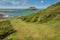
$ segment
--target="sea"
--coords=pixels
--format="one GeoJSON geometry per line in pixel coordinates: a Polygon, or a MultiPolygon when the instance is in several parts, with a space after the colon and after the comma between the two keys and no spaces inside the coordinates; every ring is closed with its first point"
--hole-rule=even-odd
{"type": "Polygon", "coordinates": [[[10,18],[18,16],[23,16],[36,13],[41,10],[21,10],[23,11],[19,11],[15,12],[16,11],[9,12],[0,12],[0,14],[4,14],[5,19],[6,18],[10,18]]]}

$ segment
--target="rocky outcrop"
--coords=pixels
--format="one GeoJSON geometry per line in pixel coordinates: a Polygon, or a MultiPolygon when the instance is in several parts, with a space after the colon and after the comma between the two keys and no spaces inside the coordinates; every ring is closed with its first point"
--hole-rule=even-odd
{"type": "Polygon", "coordinates": [[[4,18],[4,14],[0,14],[0,19],[3,19],[4,18]]]}

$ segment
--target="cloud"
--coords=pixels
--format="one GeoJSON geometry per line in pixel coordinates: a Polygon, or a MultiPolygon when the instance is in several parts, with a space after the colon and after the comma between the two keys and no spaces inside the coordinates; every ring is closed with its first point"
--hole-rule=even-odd
{"type": "Polygon", "coordinates": [[[60,0],[59,1],[60,3],[60,0]]]}
{"type": "Polygon", "coordinates": [[[0,5],[5,6],[28,6],[39,5],[40,3],[44,3],[44,1],[42,0],[35,0],[37,1],[29,0],[0,0],[0,5]]]}
{"type": "Polygon", "coordinates": [[[8,1],[6,0],[0,0],[3,1],[8,1]]]}
{"type": "Polygon", "coordinates": [[[45,1],[41,0],[41,3],[45,3],[43,2],[45,1]]]}
{"type": "Polygon", "coordinates": [[[18,1],[11,1],[10,3],[13,5],[19,5],[21,3],[18,1]]]}
{"type": "Polygon", "coordinates": [[[5,5],[3,4],[8,5],[6,4],[11,5],[15,5],[19,4],[19,1],[13,0],[0,0],[0,4],[1,2],[0,6],[1,5],[5,5]]]}
{"type": "Polygon", "coordinates": [[[0,5],[4,5],[2,6],[9,5],[15,6],[20,5],[26,5],[28,3],[29,5],[28,1],[30,0],[0,0],[0,5]]]}

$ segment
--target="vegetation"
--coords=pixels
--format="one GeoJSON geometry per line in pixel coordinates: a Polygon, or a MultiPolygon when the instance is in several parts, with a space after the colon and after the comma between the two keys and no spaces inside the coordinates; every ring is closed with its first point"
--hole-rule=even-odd
{"type": "MultiPolygon", "coordinates": [[[[2,22],[0,22],[1,25],[0,25],[0,27],[3,27],[2,32],[1,29],[0,30],[1,32],[0,32],[0,35],[2,35],[8,32],[10,34],[11,29],[12,30],[14,28],[17,32],[7,37],[7,38],[5,38],[4,40],[60,40],[60,2],[59,2],[53,5],[48,7],[49,7],[43,10],[38,12],[39,13],[31,14],[31,15],[27,15],[27,16],[15,17],[15,18],[11,18],[11,19],[9,19],[8,21],[6,20],[6,21],[2,21],[2,22]],[[14,27],[12,28],[12,27],[14,27]],[[39,24],[38,24],[39,23],[39,24]],[[12,29],[11,28],[12,28],[12,29]]],[[[0,36],[0,38],[3,36],[0,36]]]]}
{"type": "Polygon", "coordinates": [[[0,38],[1,40],[5,38],[9,35],[15,32],[15,31],[12,27],[12,26],[9,21],[3,21],[1,22],[0,23],[0,38]]]}
{"type": "Polygon", "coordinates": [[[58,3],[53,5],[48,7],[49,8],[43,9],[45,10],[40,11],[37,13],[26,16],[22,17],[24,18],[26,22],[36,22],[40,23],[43,22],[47,22],[48,21],[49,23],[49,20],[60,20],[60,2],[58,3]]]}
{"type": "Polygon", "coordinates": [[[31,7],[26,10],[36,10],[36,8],[35,7],[31,7]]]}

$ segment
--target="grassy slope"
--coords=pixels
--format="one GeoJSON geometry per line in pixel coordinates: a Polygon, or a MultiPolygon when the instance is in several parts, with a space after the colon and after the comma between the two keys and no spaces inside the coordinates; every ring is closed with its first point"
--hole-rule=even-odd
{"type": "Polygon", "coordinates": [[[11,34],[16,32],[15,31],[10,23],[10,22],[11,21],[7,20],[2,21],[4,20],[0,20],[0,40],[5,38],[11,34]]]}
{"type": "Polygon", "coordinates": [[[13,19],[12,18],[11,23],[13,26],[15,30],[16,28],[17,32],[16,33],[11,35],[11,36],[8,37],[11,38],[14,40],[60,40],[60,27],[59,23],[60,25],[59,21],[58,21],[54,23],[42,24],[31,23],[27,23],[21,20],[22,19],[15,19],[17,18],[13,19]]]}
{"type": "Polygon", "coordinates": [[[40,23],[49,21],[50,20],[60,20],[60,2],[58,3],[53,5],[43,10],[38,12],[39,13],[29,15],[21,18],[23,19],[23,20],[27,22],[36,22],[40,23]]]}
{"type": "Polygon", "coordinates": [[[60,40],[60,19],[59,18],[60,18],[60,14],[59,13],[60,13],[60,7],[59,7],[60,3],[58,3],[52,6],[51,6],[46,9],[40,12],[37,13],[37,14],[33,14],[29,16],[26,16],[24,17],[24,16],[22,18],[23,20],[21,20],[21,17],[17,17],[17,18],[10,19],[10,22],[12,25],[14,29],[18,31],[15,33],[9,36],[8,38],[11,38],[12,40],[60,40]],[[40,23],[41,22],[41,20],[44,22],[43,24],[40,23]],[[45,20],[49,21],[49,22],[46,23],[45,20]],[[31,22],[37,22],[37,23],[31,23],[31,22]],[[58,6],[56,7],[56,5],[58,6]],[[49,20],[51,20],[50,22],[49,20]],[[40,24],[38,24],[39,22],[40,24]],[[23,21],[24,20],[24,21],[23,21]]]}

